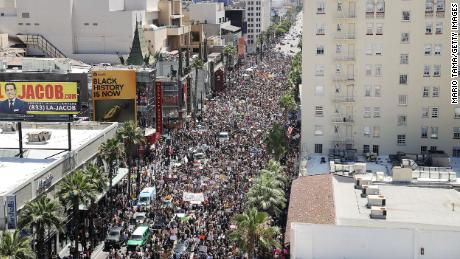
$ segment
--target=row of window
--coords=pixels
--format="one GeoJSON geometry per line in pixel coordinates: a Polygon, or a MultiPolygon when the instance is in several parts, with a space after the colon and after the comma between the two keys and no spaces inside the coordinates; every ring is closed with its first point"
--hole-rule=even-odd
{"type": "MultiPolygon", "coordinates": [[[[440,56],[442,51],[442,44],[425,44],[424,49],[424,55],[427,56],[434,54],[436,56],[440,56]]],[[[378,43],[369,43],[366,48],[366,55],[374,55],[379,56],[383,55],[383,45],[378,43]]],[[[400,56],[400,64],[409,64],[409,57],[408,53],[401,53],[400,56]]],[[[317,45],[316,48],[316,55],[325,55],[325,49],[324,45],[317,45]]],[[[336,44],[336,54],[341,54],[343,50],[343,44],[336,44]]],[[[354,50],[348,50],[350,56],[354,54],[354,50]]]]}
{"type": "MultiPolygon", "coordinates": [[[[380,118],[381,116],[381,107],[364,107],[363,116],[365,118],[380,118]]],[[[438,118],[439,116],[439,108],[437,107],[422,107],[422,118],[430,118],[430,114],[432,118],[438,118]]],[[[324,107],[322,106],[315,106],[315,110],[314,113],[315,117],[323,117],[324,115],[324,107]]],[[[407,115],[398,115],[398,126],[406,126],[407,119],[407,115]]],[[[399,95],[399,104],[402,105],[407,105],[407,96],[405,95],[399,95]],[[406,104],[401,104],[404,103],[406,104]]],[[[454,118],[457,118],[457,114],[456,117],[454,118]]]]}
{"type": "MultiPolygon", "coordinates": [[[[383,24],[381,23],[367,23],[366,35],[383,35],[383,24]]],[[[320,24],[316,24],[316,35],[325,35],[326,27],[327,26],[324,23],[320,24]]],[[[435,34],[439,35],[443,34],[443,23],[438,21],[435,25],[435,34]]],[[[401,34],[401,43],[409,43],[409,39],[410,35],[408,32],[404,32],[402,33],[401,34]]],[[[427,23],[425,29],[425,34],[428,35],[434,34],[432,32],[433,28],[433,24],[431,23],[427,23]]],[[[336,32],[337,32],[341,33],[343,29],[342,30],[343,25],[341,24],[337,24],[337,28],[336,32]]],[[[349,31],[353,31],[355,30],[351,27],[349,31]]],[[[349,33],[352,34],[354,33],[349,33]]]]}
{"type": "MultiPolygon", "coordinates": [[[[421,133],[420,138],[425,139],[431,138],[432,139],[438,139],[439,133],[439,127],[435,126],[421,126],[421,133]]],[[[381,134],[380,126],[363,126],[363,136],[368,137],[379,138],[381,134]]],[[[323,136],[323,125],[315,125],[314,132],[314,136],[323,136]]],[[[460,127],[454,127],[452,131],[452,139],[460,139],[460,127]]],[[[401,116],[401,120],[398,116],[398,126],[400,126],[399,123],[406,125],[406,120],[405,116],[401,116]]],[[[336,127],[336,133],[339,131],[336,127]]],[[[406,139],[404,137],[400,139],[406,139]]]]}
{"type": "Polygon", "coordinates": [[[252,18],[248,18],[248,22],[252,22],[255,21],[260,22],[260,18],[255,18],[257,19],[252,18]]]}
{"type": "Polygon", "coordinates": [[[248,5],[252,5],[256,4],[257,5],[261,5],[261,1],[248,1],[248,5]]]}
{"type": "Polygon", "coordinates": [[[260,23],[255,24],[255,25],[252,23],[248,23],[248,28],[251,27],[261,27],[260,24],[260,23]]]}
{"type": "MultiPolygon", "coordinates": [[[[425,98],[433,97],[434,98],[438,98],[440,95],[440,87],[436,86],[424,86],[422,89],[422,97],[425,98]]],[[[364,97],[381,97],[381,86],[379,85],[365,85],[364,88],[364,97]]],[[[325,89],[323,85],[316,85],[314,89],[314,95],[317,96],[324,96],[324,89],[325,89]]],[[[399,105],[407,105],[407,97],[404,96],[406,95],[402,95],[399,99],[400,100],[399,105]]],[[[336,93],[340,92],[340,88],[336,88],[336,93]]]]}
{"type": "Polygon", "coordinates": [[[433,71],[433,77],[440,77],[441,75],[441,65],[436,65],[430,66],[432,65],[426,65],[425,63],[424,68],[423,77],[430,77],[431,75],[431,71],[433,71]],[[433,68],[433,69],[430,68],[434,67],[433,68]]]}

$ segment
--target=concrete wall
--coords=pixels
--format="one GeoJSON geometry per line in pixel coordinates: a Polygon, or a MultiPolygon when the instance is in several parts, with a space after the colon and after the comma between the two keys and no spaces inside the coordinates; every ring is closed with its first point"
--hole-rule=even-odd
{"type": "Polygon", "coordinates": [[[156,52],[161,50],[166,50],[168,46],[167,37],[167,28],[165,27],[160,27],[155,30],[144,30],[144,36],[148,43],[148,47],[150,52],[152,55],[156,52]]]}
{"type": "Polygon", "coordinates": [[[206,22],[210,24],[217,24],[222,23],[225,19],[225,10],[223,4],[224,3],[211,2],[207,3],[203,3],[191,4],[189,7],[190,12],[189,13],[189,19],[191,20],[198,21],[202,23],[206,22]]]}
{"type": "Polygon", "coordinates": [[[311,224],[293,223],[291,229],[291,256],[295,259],[307,259],[311,258],[320,259],[348,258],[359,259],[373,258],[374,259],[435,259],[439,258],[448,259],[460,258],[460,232],[456,231],[443,231],[411,229],[357,227],[330,225],[317,225],[311,224]],[[424,255],[422,255],[422,247],[424,255]]]}

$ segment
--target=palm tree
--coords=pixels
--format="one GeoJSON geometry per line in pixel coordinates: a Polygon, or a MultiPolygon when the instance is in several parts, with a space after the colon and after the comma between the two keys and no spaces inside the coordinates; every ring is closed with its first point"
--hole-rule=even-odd
{"type": "Polygon", "coordinates": [[[94,198],[96,196],[94,183],[90,181],[89,176],[82,171],[78,170],[64,178],[60,184],[57,193],[58,197],[62,204],[66,207],[71,207],[73,212],[73,234],[75,242],[74,251],[74,258],[78,258],[79,255],[78,250],[79,241],[80,221],[80,215],[79,204],[89,204],[94,198]]]}
{"type": "Polygon", "coordinates": [[[111,138],[113,139],[109,139],[101,145],[99,150],[101,158],[104,160],[108,168],[109,188],[109,199],[110,205],[112,202],[112,192],[111,194],[112,186],[112,182],[114,175],[114,163],[119,160],[118,159],[122,158],[124,150],[123,151],[123,146],[117,138],[111,138]]]}
{"type": "MultiPolygon", "coordinates": [[[[18,229],[13,232],[4,231],[0,243],[0,255],[2,258],[17,259],[24,259],[35,258],[35,255],[31,248],[31,242],[30,238],[26,237],[21,237],[18,229]]],[[[38,258],[44,258],[43,256],[38,258]]]]}
{"type": "Polygon", "coordinates": [[[198,77],[198,70],[202,69],[204,65],[203,60],[200,58],[196,58],[193,63],[191,67],[195,68],[195,77],[194,96],[194,108],[192,114],[195,119],[197,109],[198,109],[197,99],[198,77]]]}
{"type": "MultiPolygon", "coordinates": [[[[125,162],[128,167],[128,195],[131,199],[131,175],[132,163],[134,159],[135,155],[138,151],[137,150],[138,146],[145,143],[145,137],[143,132],[141,128],[137,127],[133,120],[122,123],[122,127],[118,129],[117,133],[117,137],[120,142],[124,144],[124,156],[125,162]]],[[[140,176],[138,173],[137,178],[137,189],[140,190],[140,176]]]]}
{"type": "Polygon", "coordinates": [[[280,247],[280,243],[275,239],[280,232],[280,228],[271,226],[269,222],[271,220],[266,212],[260,212],[255,208],[250,208],[245,210],[245,212],[234,217],[234,221],[237,228],[229,232],[229,239],[237,244],[241,250],[248,253],[248,258],[253,259],[257,248],[258,249],[271,249],[274,247],[280,247]]]}
{"type": "Polygon", "coordinates": [[[279,161],[285,154],[287,152],[288,144],[286,133],[281,124],[275,123],[269,133],[269,134],[265,140],[265,142],[267,146],[268,151],[272,154],[277,161],[279,161]]]}
{"type": "Polygon", "coordinates": [[[247,196],[247,205],[250,207],[255,207],[262,211],[268,212],[272,217],[278,217],[286,206],[286,202],[285,193],[283,189],[285,184],[285,179],[282,175],[266,170],[262,170],[261,175],[257,178],[255,183],[249,190],[247,196]]]}
{"type": "Polygon", "coordinates": [[[226,67],[229,68],[231,63],[231,60],[233,60],[233,58],[236,52],[236,48],[233,45],[227,44],[224,48],[223,52],[225,57],[226,63],[226,67]]]}
{"type": "Polygon", "coordinates": [[[45,258],[45,231],[50,232],[52,228],[56,228],[59,231],[61,231],[63,219],[58,215],[61,213],[59,204],[56,200],[52,200],[45,196],[41,196],[33,201],[26,203],[24,207],[19,214],[19,218],[18,225],[20,229],[24,228],[29,229],[34,233],[35,239],[37,243],[36,249],[38,258],[45,258]]]}

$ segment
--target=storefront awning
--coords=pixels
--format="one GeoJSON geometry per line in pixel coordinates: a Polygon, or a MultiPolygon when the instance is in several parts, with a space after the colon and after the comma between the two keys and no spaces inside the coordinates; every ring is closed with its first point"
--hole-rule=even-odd
{"type": "Polygon", "coordinates": [[[223,25],[221,28],[221,29],[226,30],[232,32],[237,32],[241,30],[241,28],[236,26],[230,25],[223,25]]]}

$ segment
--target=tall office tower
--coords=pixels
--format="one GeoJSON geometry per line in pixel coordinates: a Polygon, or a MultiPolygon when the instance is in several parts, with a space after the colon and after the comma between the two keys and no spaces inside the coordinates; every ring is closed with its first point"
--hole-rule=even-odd
{"type": "Polygon", "coordinates": [[[246,0],[246,6],[247,28],[247,53],[254,53],[257,49],[257,38],[261,32],[267,30],[271,23],[271,0],[256,0],[258,1],[250,0],[246,0]]]}

